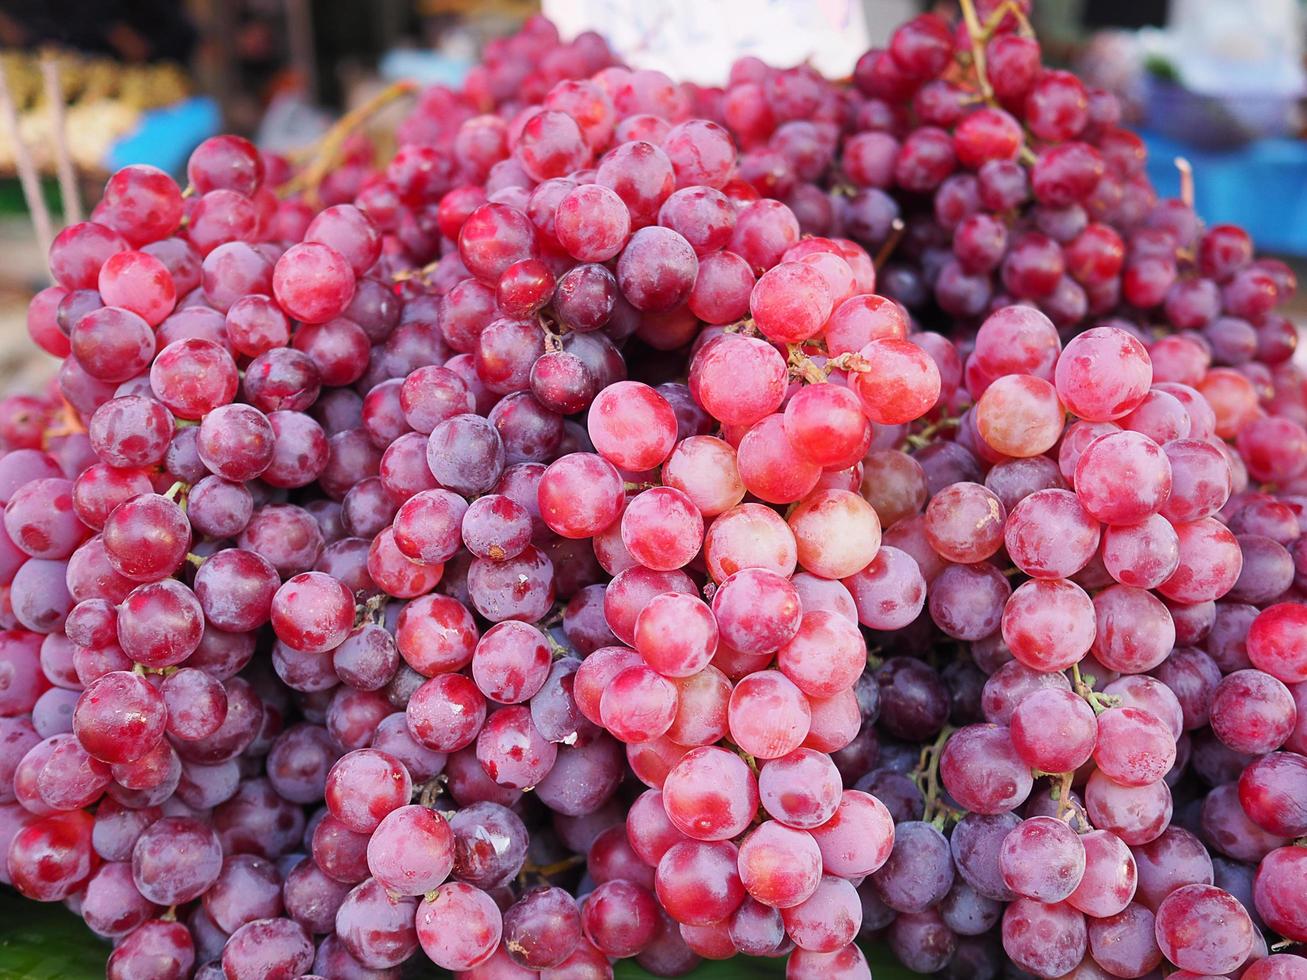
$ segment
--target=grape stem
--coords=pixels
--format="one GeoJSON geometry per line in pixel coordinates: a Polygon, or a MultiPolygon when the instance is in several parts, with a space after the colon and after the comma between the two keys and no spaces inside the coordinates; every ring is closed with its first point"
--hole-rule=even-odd
{"type": "Polygon", "coordinates": [[[735,754],[744,761],[745,761],[752,773],[757,776],[759,769],[756,758],[752,755],[735,745],[735,754]]]}
{"type": "Polygon", "coordinates": [[[1184,156],[1178,156],[1173,160],[1180,176],[1180,199],[1185,206],[1192,208],[1194,203],[1194,196],[1195,192],[1193,170],[1189,161],[1184,156]]]}
{"type": "Polygon", "coordinates": [[[797,344],[790,344],[789,349],[789,355],[787,360],[790,374],[795,377],[809,384],[820,383],[826,383],[828,379],[825,371],[803,352],[801,346],[797,344]]]}
{"type": "Polygon", "coordinates": [[[318,205],[318,190],[321,183],[334,166],[345,143],[353,132],[369,118],[393,102],[418,91],[418,85],[410,80],[402,80],[387,87],[366,102],[347,113],[331,126],[319,141],[312,159],[285,187],[284,197],[301,191],[311,205],[318,205]]]}
{"type": "Polygon", "coordinates": [[[944,416],[929,425],[918,433],[910,434],[906,437],[905,442],[909,447],[917,449],[923,448],[928,445],[933,437],[943,430],[960,426],[960,417],[944,416]]]}
{"type": "Polygon", "coordinates": [[[42,432],[42,448],[48,450],[50,443],[53,439],[65,436],[86,433],[85,428],[70,405],[64,401],[60,412],[56,420],[42,432]]]}
{"type": "Polygon", "coordinates": [[[1005,0],[992,13],[984,25],[983,32],[986,40],[995,32],[1005,16],[1011,14],[1018,22],[1020,31],[1023,35],[1031,37],[1035,36],[1034,29],[1019,3],[1014,0],[1005,0]]]}
{"type": "Polygon", "coordinates": [[[417,800],[418,804],[431,809],[435,809],[437,801],[442,794],[447,778],[442,772],[419,786],[417,794],[417,800]]]}
{"type": "Polygon", "coordinates": [[[980,22],[976,12],[973,0],[959,0],[959,4],[964,19],[971,48],[972,61],[976,76],[978,86],[983,97],[987,102],[993,99],[994,93],[987,77],[984,45],[987,38],[987,32],[980,22]]]}
{"type": "Polygon", "coordinates": [[[1072,665],[1072,678],[1074,691],[1088,702],[1095,714],[1100,714],[1109,708],[1121,703],[1120,697],[1103,694],[1094,690],[1093,685],[1094,679],[1092,675],[1085,677],[1081,675],[1078,663],[1072,665]]]}
{"type": "Polygon", "coordinates": [[[544,335],[544,345],[547,352],[559,353],[563,351],[561,340],[562,331],[558,329],[559,325],[555,323],[543,313],[539,313],[536,317],[544,335]]]}
{"type": "Polygon", "coordinates": [[[520,882],[524,882],[526,874],[534,874],[546,879],[562,873],[583,863],[587,858],[583,855],[578,854],[546,865],[539,865],[529,862],[524,863],[518,877],[520,882]]]}
{"type": "Polygon", "coordinates": [[[554,660],[561,659],[570,655],[570,651],[556,640],[548,630],[544,630],[544,634],[546,642],[550,649],[554,660]]]}
{"type": "Polygon", "coordinates": [[[828,360],[826,364],[826,370],[843,370],[847,372],[862,371],[870,371],[871,363],[859,353],[850,351],[841,354],[828,360]]]}
{"type": "Polygon", "coordinates": [[[1069,823],[1074,814],[1070,806],[1069,801],[1074,772],[1069,771],[1056,775],[1057,781],[1052,789],[1053,798],[1058,801],[1058,807],[1057,816],[1059,820],[1069,823]]]}
{"type": "Polygon", "coordinates": [[[876,254],[873,264],[876,269],[882,268],[896,248],[905,233],[906,225],[901,218],[894,218],[891,224],[891,232],[876,254]]]}
{"type": "Polygon", "coordinates": [[[415,279],[425,283],[425,277],[436,271],[439,264],[439,259],[419,268],[401,270],[394,273],[390,277],[392,282],[396,283],[400,283],[415,279]]]}
{"type": "Polygon", "coordinates": [[[1017,20],[1020,31],[1024,36],[1033,37],[1035,33],[1031,24],[1016,0],[1005,0],[994,10],[983,24],[978,17],[973,0],[958,0],[967,30],[971,48],[971,58],[982,100],[994,105],[994,92],[987,75],[985,47],[1006,16],[1011,15],[1017,20]]]}
{"type": "Polygon", "coordinates": [[[943,750],[949,738],[954,731],[953,726],[945,726],[932,744],[923,747],[913,777],[924,794],[924,802],[923,821],[935,824],[941,831],[950,819],[955,820],[960,819],[963,813],[940,801],[939,765],[943,750]]]}
{"type": "Polygon", "coordinates": [[[384,621],[384,609],[389,597],[383,593],[371,597],[356,606],[356,625],[362,625],[369,622],[381,625],[384,621]]]}
{"type": "Polygon", "coordinates": [[[738,321],[728,325],[722,329],[724,333],[739,333],[746,336],[757,337],[759,332],[752,317],[746,317],[738,321]]]}

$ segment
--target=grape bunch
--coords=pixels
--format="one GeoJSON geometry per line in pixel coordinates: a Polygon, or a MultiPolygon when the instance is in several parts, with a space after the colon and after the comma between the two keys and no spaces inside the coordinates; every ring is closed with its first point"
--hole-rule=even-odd
{"type": "Polygon", "coordinates": [[[29,333],[62,366],[48,391],[0,400],[0,878],[31,899],[66,904],[112,945],[112,980],[383,980],[421,958],[468,980],[603,980],[625,958],[662,977],[739,954],[783,959],[790,980],[870,978],[861,943],[882,942],[908,970],[949,978],[1307,977],[1307,713],[1307,373],[1294,360],[1297,330],[1278,310],[1297,284],[1233,225],[1204,226],[1185,200],[1158,200],[1113,98],[1042,62],[1020,4],[964,4],[961,22],[920,15],[860,60],[850,83],[741,58],[720,90],[622,66],[597,34],[566,41],[541,17],[488,48],[462,88],[421,91],[389,157],[342,123],[316,159],[294,165],[233,135],[210,138],[190,156],[185,185],[140,165],[113,174],[90,220],[63,230],[48,256],[55,283],[31,301],[29,333]]]}

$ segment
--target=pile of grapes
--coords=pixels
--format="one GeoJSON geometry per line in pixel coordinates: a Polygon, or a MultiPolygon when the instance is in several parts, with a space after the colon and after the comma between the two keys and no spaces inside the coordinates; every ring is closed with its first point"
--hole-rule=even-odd
{"type": "Polygon", "coordinates": [[[422,91],[389,159],[345,126],[296,166],[229,135],[206,140],[189,159],[186,188],[147,166],[117,172],[89,221],[63,230],[48,256],[55,283],[30,304],[31,337],[63,362],[48,394],[0,402],[0,842],[4,879],[29,899],[64,903],[114,946],[106,969],[114,980],[394,978],[411,958],[474,980],[601,980],[625,957],[659,977],[688,974],[702,958],[783,957],[790,980],[870,978],[860,942],[883,942],[909,970],[961,980],[1021,977],[1303,980],[1307,968],[1307,803],[1307,373],[1292,362],[1297,332],[1277,310],[1296,284],[1236,226],[1205,227],[1185,200],[1158,200],[1113,97],[1047,67],[1015,3],[910,20],[845,83],[741,58],[720,90],[621,67],[598,35],[563,42],[544,19],[489,47],[463,88],[422,91]]]}

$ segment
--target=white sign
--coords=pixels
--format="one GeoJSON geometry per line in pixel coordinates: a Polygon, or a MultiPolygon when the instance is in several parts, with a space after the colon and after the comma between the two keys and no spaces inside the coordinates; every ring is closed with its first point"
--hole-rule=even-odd
{"type": "Polygon", "coordinates": [[[657,69],[678,80],[688,80],[704,85],[722,85],[726,80],[731,62],[744,55],[754,55],[775,66],[792,66],[807,62],[828,77],[849,76],[857,59],[869,45],[861,0],[624,0],[543,0],[543,10],[566,39],[588,29],[605,36],[617,54],[633,67],[657,69]]]}

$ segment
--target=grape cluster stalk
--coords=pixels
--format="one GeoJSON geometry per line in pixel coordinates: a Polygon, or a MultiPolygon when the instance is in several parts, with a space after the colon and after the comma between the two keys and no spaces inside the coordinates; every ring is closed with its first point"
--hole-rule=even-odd
{"type": "Polygon", "coordinates": [[[1187,200],[1158,199],[1114,97],[1044,65],[1021,2],[965,2],[957,24],[928,13],[905,23],[843,82],[742,57],[719,89],[625,67],[595,33],[566,41],[541,17],[488,47],[462,87],[421,90],[387,158],[346,118],[313,159],[293,164],[232,135],[209,138],[190,157],[184,183],[144,165],[115,172],[90,218],[59,233],[27,320],[33,342],[62,362],[47,391],[0,400],[0,878],[32,900],[63,903],[110,943],[110,980],[389,980],[421,958],[466,980],[605,980],[623,958],[668,978],[737,954],[784,959],[788,980],[867,980],[866,942],[883,943],[908,970],[954,980],[1018,977],[1304,980],[1307,915],[1307,373],[1293,359],[1298,332],[1279,310],[1297,283],[1234,225],[1204,225],[1187,200]]]}

